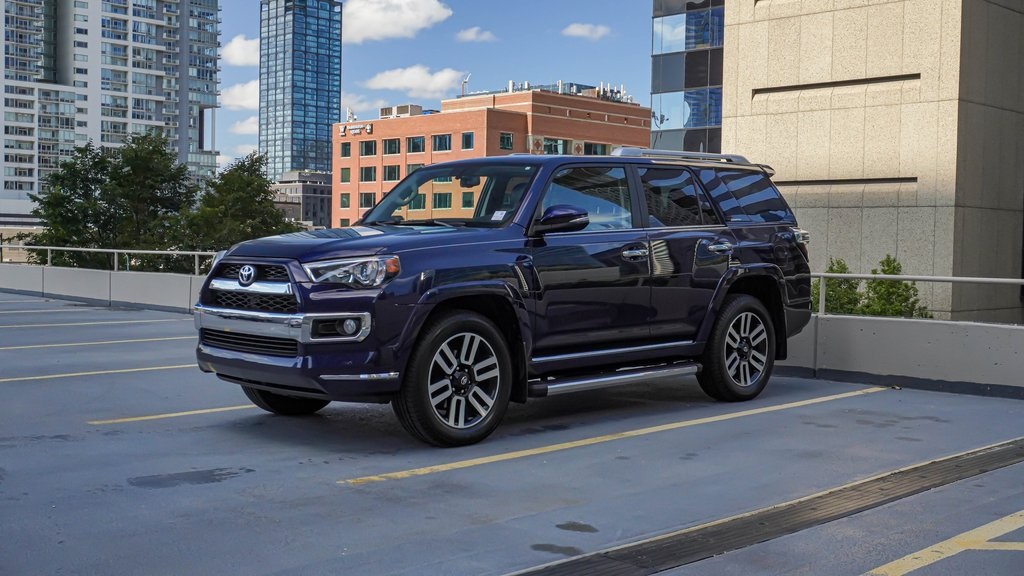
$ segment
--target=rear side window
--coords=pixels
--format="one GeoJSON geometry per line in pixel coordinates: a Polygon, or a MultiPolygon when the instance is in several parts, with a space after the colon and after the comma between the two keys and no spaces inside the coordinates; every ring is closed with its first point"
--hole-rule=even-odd
{"type": "Polygon", "coordinates": [[[699,176],[712,198],[717,202],[729,221],[734,222],[795,222],[796,218],[778,191],[765,174],[753,171],[724,168],[700,169],[699,176]]]}
{"type": "Polygon", "coordinates": [[[650,227],[669,227],[692,226],[719,224],[718,218],[697,185],[691,172],[685,168],[675,167],[660,167],[658,168],[639,168],[639,173],[648,210],[650,227]]]}

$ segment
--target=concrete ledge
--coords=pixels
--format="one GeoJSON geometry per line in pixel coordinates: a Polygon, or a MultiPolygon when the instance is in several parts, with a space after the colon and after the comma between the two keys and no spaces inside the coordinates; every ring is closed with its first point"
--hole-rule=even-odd
{"type": "Polygon", "coordinates": [[[0,289],[15,291],[19,293],[40,296],[43,294],[43,268],[39,266],[32,266],[20,264],[0,264],[0,289]]]}
{"type": "Polygon", "coordinates": [[[166,307],[178,310],[189,310],[194,302],[192,298],[192,276],[179,274],[134,272],[110,272],[110,301],[125,304],[166,307]]]}
{"type": "Polygon", "coordinates": [[[49,267],[43,267],[43,294],[50,296],[65,296],[109,303],[111,287],[110,278],[110,272],[106,271],[75,268],[49,267]]]}

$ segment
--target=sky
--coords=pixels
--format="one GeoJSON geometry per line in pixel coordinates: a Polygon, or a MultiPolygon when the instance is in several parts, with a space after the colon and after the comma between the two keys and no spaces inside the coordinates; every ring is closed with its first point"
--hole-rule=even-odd
{"type": "MultiPolygon", "coordinates": [[[[623,86],[641,105],[650,106],[651,0],[346,0],[343,13],[343,106],[353,109],[360,120],[376,120],[380,106],[411,103],[438,110],[441,99],[458,96],[464,78],[470,77],[466,92],[499,90],[511,81],[550,85],[560,80],[582,84],[623,86]]],[[[216,144],[222,166],[258,147],[259,0],[221,0],[222,14],[221,108],[216,112],[216,144]]]]}

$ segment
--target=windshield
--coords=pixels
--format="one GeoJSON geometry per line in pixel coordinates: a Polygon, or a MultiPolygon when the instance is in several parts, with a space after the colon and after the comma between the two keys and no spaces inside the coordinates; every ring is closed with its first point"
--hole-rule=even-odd
{"type": "Polygon", "coordinates": [[[474,163],[431,166],[418,169],[401,182],[389,193],[363,218],[363,225],[386,224],[464,225],[498,227],[510,222],[518,210],[538,168],[531,165],[485,164],[474,163]]]}

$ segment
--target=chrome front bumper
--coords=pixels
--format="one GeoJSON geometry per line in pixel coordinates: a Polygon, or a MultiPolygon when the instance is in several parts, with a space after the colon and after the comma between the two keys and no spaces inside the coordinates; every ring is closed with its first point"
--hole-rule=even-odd
{"type": "Polygon", "coordinates": [[[306,314],[286,314],[230,309],[197,304],[193,307],[195,328],[280,338],[293,339],[303,343],[362,342],[372,331],[372,317],[370,313],[306,314]],[[312,329],[314,321],[332,321],[358,318],[362,329],[352,336],[314,337],[312,329]]]}

